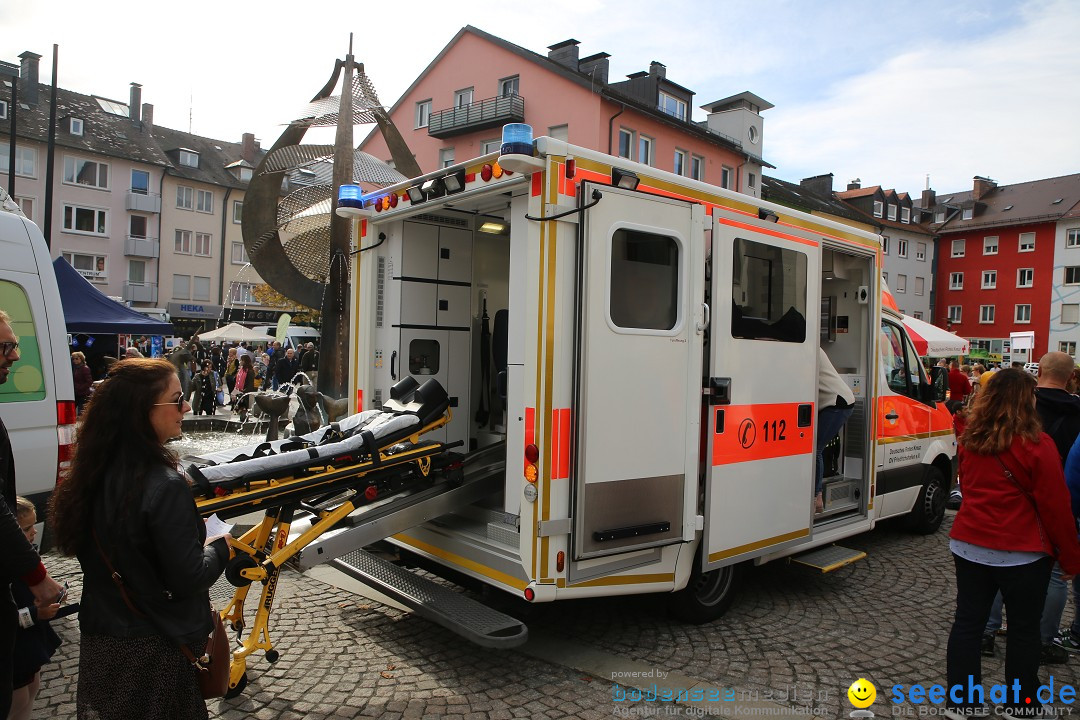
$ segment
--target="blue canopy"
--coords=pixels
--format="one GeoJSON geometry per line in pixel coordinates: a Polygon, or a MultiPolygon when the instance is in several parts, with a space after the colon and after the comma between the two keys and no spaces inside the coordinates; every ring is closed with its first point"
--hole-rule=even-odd
{"type": "Polygon", "coordinates": [[[173,335],[173,326],[169,323],[160,322],[110,299],[88,281],[65,260],[61,257],[55,259],[53,263],[68,332],[75,333],[173,335]]]}

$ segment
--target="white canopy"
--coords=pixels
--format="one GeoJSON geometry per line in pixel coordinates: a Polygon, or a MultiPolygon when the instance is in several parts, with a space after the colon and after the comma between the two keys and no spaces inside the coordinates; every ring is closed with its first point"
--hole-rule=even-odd
{"type": "Polygon", "coordinates": [[[214,341],[255,342],[270,343],[274,341],[273,337],[264,334],[235,323],[231,323],[225,326],[212,331],[203,332],[198,335],[199,341],[214,341]]]}
{"type": "Polygon", "coordinates": [[[931,324],[907,315],[903,315],[902,320],[910,335],[916,350],[920,356],[929,357],[961,356],[969,354],[970,343],[965,339],[931,324]]]}

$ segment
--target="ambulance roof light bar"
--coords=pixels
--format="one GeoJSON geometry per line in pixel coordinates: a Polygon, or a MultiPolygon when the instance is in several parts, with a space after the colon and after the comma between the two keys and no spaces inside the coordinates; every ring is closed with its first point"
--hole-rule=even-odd
{"type": "Polygon", "coordinates": [[[342,185],[339,187],[338,200],[338,206],[335,211],[338,216],[350,218],[362,218],[371,216],[371,209],[365,207],[365,200],[362,189],[356,185],[342,185]]]}

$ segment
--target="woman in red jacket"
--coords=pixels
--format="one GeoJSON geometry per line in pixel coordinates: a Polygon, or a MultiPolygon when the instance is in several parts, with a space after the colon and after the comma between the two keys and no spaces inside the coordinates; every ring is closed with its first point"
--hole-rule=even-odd
{"type": "Polygon", "coordinates": [[[963,479],[964,500],[952,527],[950,546],[956,566],[957,609],[947,648],[948,687],[961,686],[947,701],[950,717],[981,709],[982,697],[968,697],[968,684],[981,684],[980,640],[996,592],[1001,591],[1010,618],[1004,678],[1009,688],[1006,708],[1016,716],[1037,711],[1038,665],[1041,645],[1039,624],[1050,574],[1055,557],[1069,576],[1080,573],[1080,548],[1056,445],[1042,430],[1035,408],[1035,377],[1017,368],[996,372],[993,382],[985,385],[967,414],[965,431],[961,437],[960,474],[963,479]],[[1014,698],[1013,683],[1019,680],[1020,694],[1014,698]]]}

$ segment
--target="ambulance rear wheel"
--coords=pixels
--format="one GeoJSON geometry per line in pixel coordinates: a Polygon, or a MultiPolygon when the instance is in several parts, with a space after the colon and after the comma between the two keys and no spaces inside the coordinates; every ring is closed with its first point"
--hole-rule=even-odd
{"type": "Polygon", "coordinates": [[[919,534],[929,534],[937,531],[941,524],[945,515],[946,503],[949,491],[946,478],[939,468],[931,465],[927,468],[921,490],[914,506],[907,518],[907,525],[910,530],[919,534]]]}
{"type": "Polygon", "coordinates": [[[739,587],[742,573],[742,565],[735,564],[707,572],[700,571],[700,557],[696,562],[687,586],[683,589],[672,594],[670,601],[670,612],[677,618],[690,624],[704,624],[720,618],[730,608],[739,587]]]}

